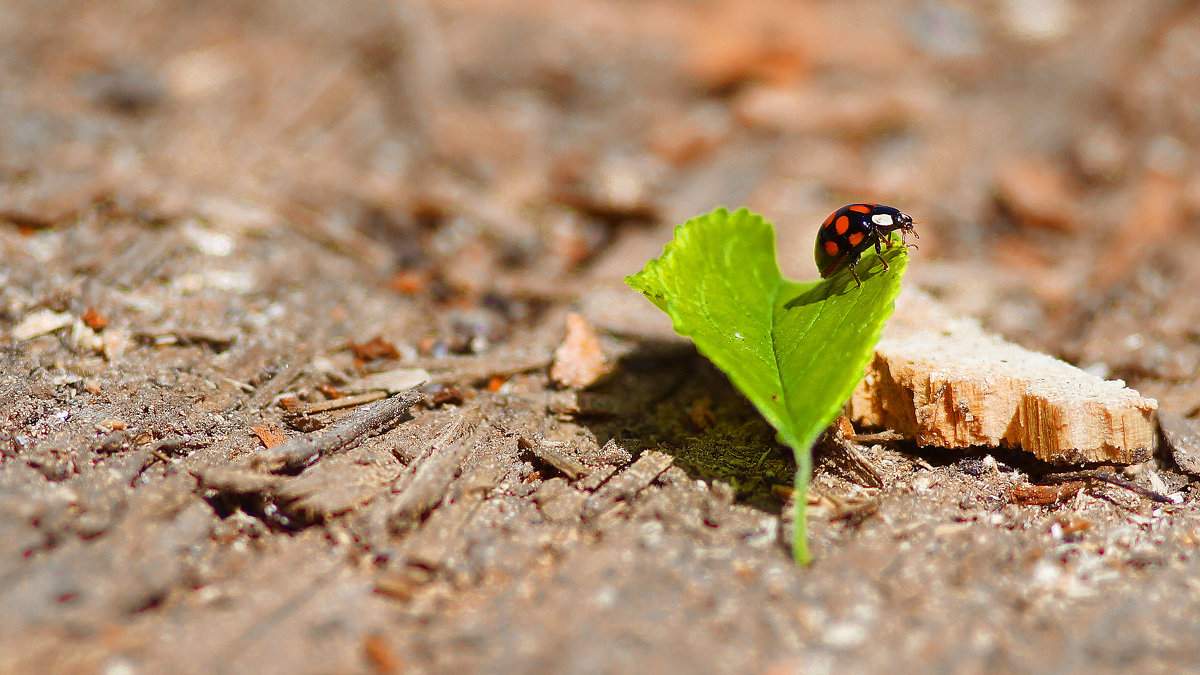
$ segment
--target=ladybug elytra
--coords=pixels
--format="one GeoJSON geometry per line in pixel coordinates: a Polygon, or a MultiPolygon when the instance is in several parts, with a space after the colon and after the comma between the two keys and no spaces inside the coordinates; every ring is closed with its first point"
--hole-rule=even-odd
{"type": "MultiPolygon", "coordinates": [[[[873,246],[878,254],[882,254],[884,246],[889,249],[894,245],[890,233],[899,230],[903,242],[906,234],[910,233],[917,237],[911,217],[893,207],[869,203],[859,203],[843,206],[830,215],[822,225],[818,233],[815,254],[816,263],[822,278],[830,277],[844,266],[848,267],[859,287],[862,283],[854,269],[864,252],[873,246]]],[[[889,267],[886,262],[880,258],[885,270],[889,267]]],[[[905,241],[903,245],[914,247],[905,241]]]]}

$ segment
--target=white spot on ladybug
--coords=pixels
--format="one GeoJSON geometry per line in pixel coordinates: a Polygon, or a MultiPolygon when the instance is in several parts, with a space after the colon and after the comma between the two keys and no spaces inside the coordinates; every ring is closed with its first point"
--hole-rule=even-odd
{"type": "Polygon", "coordinates": [[[871,219],[874,224],[881,226],[890,226],[894,224],[892,216],[885,214],[875,214],[871,219]]]}

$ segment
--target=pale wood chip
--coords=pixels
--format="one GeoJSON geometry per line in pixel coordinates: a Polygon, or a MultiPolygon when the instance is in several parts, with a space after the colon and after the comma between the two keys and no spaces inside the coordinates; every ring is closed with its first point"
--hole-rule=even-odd
{"type": "Polygon", "coordinates": [[[1134,463],[1148,459],[1155,446],[1156,438],[1152,416],[1158,404],[1117,381],[1106,381],[1047,355],[1033,352],[984,332],[975,321],[947,318],[930,300],[921,296],[902,297],[895,317],[886,329],[863,380],[850,401],[850,416],[859,424],[896,430],[921,445],[952,448],[1017,446],[1046,461],[1060,463],[1099,462],[1134,463]]]}

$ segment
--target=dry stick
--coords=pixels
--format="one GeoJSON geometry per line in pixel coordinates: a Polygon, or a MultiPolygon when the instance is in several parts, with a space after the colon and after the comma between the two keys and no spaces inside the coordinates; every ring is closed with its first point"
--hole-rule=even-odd
{"type": "Polygon", "coordinates": [[[373,391],[366,393],[343,397],[304,406],[294,412],[296,416],[301,416],[358,406],[376,401],[387,397],[387,393],[380,391],[373,391]]]}
{"type": "Polygon", "coordinates": [[[385,427],[407,410],[420,399],[421,393],[416,387],[379,402],[362,407],[321,432],[293,438],[277,446],[259,452],[252,461],[253,468],[275,471],[300,468],[316,460],[320,455],[329,453],[348,447],[364,436],[385,427]]]}
{"type": "Polygon", "coordinates": [[[1130,491],[1157,503],[1176,504],[1176,501],[1155,491],[1139,486],[1114,474],[1106,472],[1070,472],[1068,473],[1059,473],[1042,476],[1041,481],[1054,483],[1074,481],[1100,481],[1130,491]]]}
{"type": "Polygon", "coordinates": [[[849,436],[849,440],[859,443],[879,443],[906,440],[903,435],[895,431],[889,430],[875,433],[861,434],[856,434],[849,436]]]}
{"type": "Polygon", "coordinates": [[[391,529],[395,532],[400,532],[437,506],[445,496],[448,488],[458,474],[460,468],[486,429],[486,425],[477,427],[481,414],[478,407],[465,412],[447,426],[446,430],[436,439],[432,448],[416,466],[409,479],[401,483],[398,495],[392,506],[389,520],[391,529]],[[459,435],[465,428],[469,430],[475,427],[472,434],[459,435]]]}

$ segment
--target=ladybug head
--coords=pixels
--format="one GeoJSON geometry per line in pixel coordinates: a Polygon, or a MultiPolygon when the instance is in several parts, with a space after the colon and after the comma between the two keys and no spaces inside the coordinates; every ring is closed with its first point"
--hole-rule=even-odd
{"type": "Polygon", "coordinates": [[[913,232],[913,221],[910,216],[892,207],[880,205],[875,206],[870,215],[870,219],[873,224],[882,230],[888,232],[898,230],[905,232],[913,232]]]}

